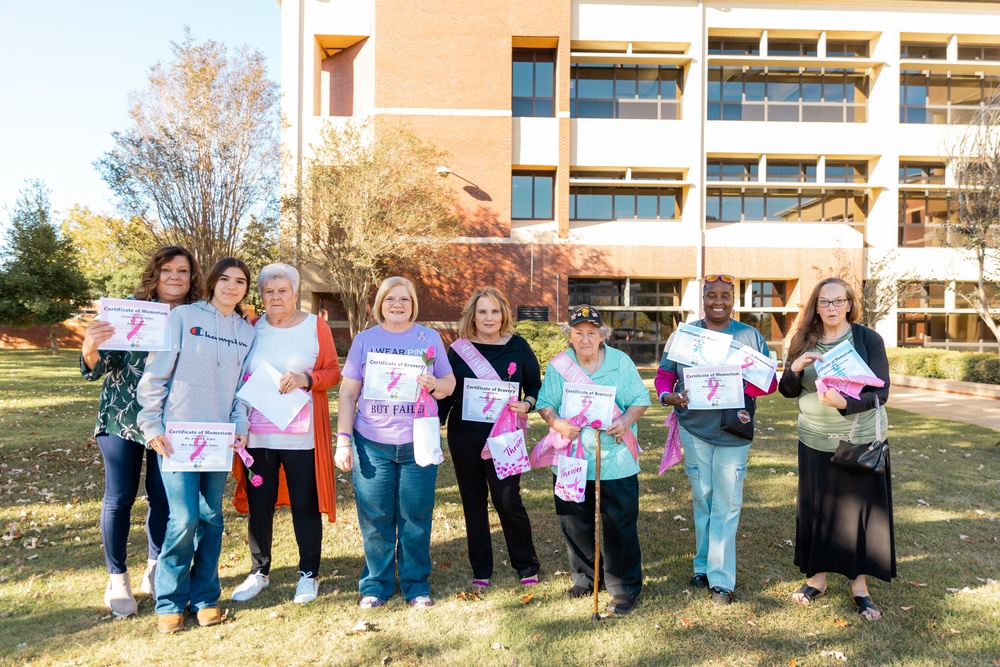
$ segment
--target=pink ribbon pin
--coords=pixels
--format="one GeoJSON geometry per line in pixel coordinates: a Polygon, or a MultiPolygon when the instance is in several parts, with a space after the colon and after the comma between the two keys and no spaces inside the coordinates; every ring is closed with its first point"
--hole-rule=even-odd
{"type": "Polygon", "coordinates": [[[126,340],[131,340],[138,332],[144,323],[144,317],[139,313],[134,313],[129,322],[129,324],[134,327],[126,334],[126,340]]]}
{"type": "Polygon", "coordinates": [[[387,387],[387,391],[391,391],[398,383],[402,377],[402,373],[395,369],[390,372],[390,381],[387,387]]]}
{"type": "Polygon", "coordinates": [[[207,445],[207,439],[201,435],[197,435],[194,440],[193,444],[194,444],[196,448],[194,452],[190,456],[190,460],[193,462],[201,453],[207,445]]]}

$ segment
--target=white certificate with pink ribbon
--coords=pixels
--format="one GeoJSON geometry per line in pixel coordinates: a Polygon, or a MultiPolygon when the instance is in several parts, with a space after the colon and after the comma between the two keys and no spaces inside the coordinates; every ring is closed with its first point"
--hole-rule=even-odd
{"type": "Polygon", "coordinates": [[[726,366],[739,365],[744,379],[764,391],[769,389],[777,368],[777,361],[765,356],[749,346],[733,340],[730,345],[730,353],[725,364],[726,366]]]}
{"type": "Polygon", "coordinates": [[[173,450],[169,457],[163,457],[160,470],[168,472],[228,472],[232,466],[233,449],[229,446],[234,442],[235,432],[235,424],[229,423],[180,422],[167,422],[165,426],[167,439],[173,450]]]}
{"type": "Polygon", "coordinates": [[[427,368],[420,356],[379,353],[368,353],[365,367],[363,389],[363,398],[367,400],[375,400],[393,402],[416,402],[418,387],[416,380],[427,368]]]}
{"type": "Polygon", "coordinates": [[[587,425],[592,425],[596,422],[600,422],[600,428],[607,429],[612,423],[615,405],[614,401],[616,393],[616,387],[592,384],[572,383],[566,383],[563,388],[563,392],[560,410],[560,417],[571,420],[575,417],[582,417],[587,425]]]}
{"type": "Polygon", "coordinates": [[[518,383],[501,381],[483,380],[476,378],[465,378],[463,393],[462,420],[469,421],[495,423],[503,407],[512,396],[518,395],[518,383]]]}
{"type": "Polygon", "coordinates": [[[111,323],[115,330],[113,337],[100,345],[99,350],[150,351],[158,351],[169,350],[171,346],[169,320],[170,305],[165,303],[135,300],[100,298],[99,315],[100,320],[111,323]]]}
{"type": "Polygon", "coordinates": [[[688,409],[699,410],[709,410],[745,407],[744,399],[742,371],[739,366],[722,366],[718,367],[683,367],[684,386],[688,396],[688,409]]]}

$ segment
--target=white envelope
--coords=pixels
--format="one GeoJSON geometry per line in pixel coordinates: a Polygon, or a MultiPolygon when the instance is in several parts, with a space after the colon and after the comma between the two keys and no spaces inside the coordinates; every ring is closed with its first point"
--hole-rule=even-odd
{"type": "Polygon", "coordinates": [[[262,413],[274,424],[282,429],[286,429],[293,419],[310,400],[309,394],[299,387],[283,395],[279,390],[281,374],[265,361],[258,366],[249,379],[237,393],[237,397],[245,401],[262,413]]]}

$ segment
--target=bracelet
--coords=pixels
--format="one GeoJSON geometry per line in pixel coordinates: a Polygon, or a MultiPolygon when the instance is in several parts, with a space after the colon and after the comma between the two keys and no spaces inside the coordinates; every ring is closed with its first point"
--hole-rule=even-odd
{"type": "Polygon", "coordinates": [[[349,439],[353,438],[351,433],[343,432],[339,432],[335,435],[338,437],[342,436],[347,438],[349,439]]]}
{"type": "Polygon", "coordinates": [[[310,374],[309,373],[305,373],[305,377],[307,378],[307,384],[306,389],[307,391],[311,391],[313,386],[313,380],[310,374]]]}

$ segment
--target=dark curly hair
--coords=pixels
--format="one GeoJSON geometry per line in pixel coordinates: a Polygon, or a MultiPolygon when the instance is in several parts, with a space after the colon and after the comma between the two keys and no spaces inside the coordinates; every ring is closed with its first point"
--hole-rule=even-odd
{"type": "Polygon", "coordinates": [[[188,261],[190,272],[190,287],[183,300],[183,304],[189,304],[202,299],[204,292],[204,278],[200,268],[192,253],[184,247],[174,245],[161,248],[155,253],[143,271],[139,285],[135,292],[135,298],[139,300],[152,301],[157,297],[157,290],[163,265],[171,261],[178,256],[184,256],[188,261]]]}

